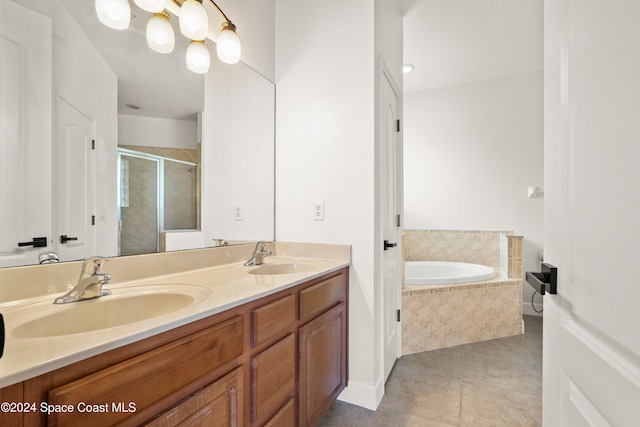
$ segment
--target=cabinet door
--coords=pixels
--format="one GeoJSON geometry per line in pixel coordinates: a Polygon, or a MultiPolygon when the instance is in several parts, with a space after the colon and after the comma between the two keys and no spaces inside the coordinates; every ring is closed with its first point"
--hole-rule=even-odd
{"type": "Polygon", "coordinates": [[[276,409],[288,399],[294,396],[295,378],[295,334],[290,334],[279,342],[271,346],[251,359],[251,420],[253,425],[261,425],[267,417],[271,416],[276,409]]]}
{"type": "Polygon", "coordinates": [[[243,426],[244,374],[244,369],[239,367],[219,380],[199,391],[149,423],[148,426],[158,427],[173,426],[189,427],[194,426],[219,427],[228,427],[243,426]]]}
{"type": "Polygon", "coordinates": [[[337,396],[345,387],[347,380],[346,352],[347,338],[345,303],[342,303],[299,329],[299,422],[301,426],[315,425],[329,408],[337,396]]]}
{"type": "Polygon", "coordinates": [[[294,399],[290,399],[263,427],[295,427],[295,410],[294,399]]]}
{"type": "MultiPolygon", "coordinates": [[[[23,383],[19,383],[0,389],[0,402],[10,402],[23,403],[25,402],[23,392],[23,383]]],[[[23,417],[21,412],[0,411],[0,426],[7,427],[19,427],[23,425],[23,417]]]]}

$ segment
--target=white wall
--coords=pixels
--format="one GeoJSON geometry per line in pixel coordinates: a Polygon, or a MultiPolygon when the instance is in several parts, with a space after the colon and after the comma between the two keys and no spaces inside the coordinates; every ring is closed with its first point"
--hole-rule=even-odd
{"type": "MultiPolygon", "coordinates": [[[[538,255],[543,245],[543,198],[527,198],[527,186],[543,187],[543,82],[542,71],[519,75],[420,92],[405,94],[404,114],[405,184],[405,228],[511,230],[524,237],[524,271],[539,271],[538,255]]],[[[530,303],[533,289],[523,282],[523,309],[533,315],[530,303]]],[[[543,300],[536,295],[538,304],[543,300]]]]}
{"type": "MultiPolygon", "coordinates": [[[[242,61],[273,82],[275,75],[275,0],[244,0],[240,2],[233,0],[215,0],[217,4],[237,27],[237,32],[242,44],[242,61]]],[[[210,14],[210,37],[215,41],[221,29],[222,18],[216,11],[210,14]]],[[[229,65],[225,67],[234,67],[229,65]]]]}
{"type": "MultiPolygon", "coordinates": [[[[276,74],[277,96],[276,123],[276,240],[344,244],[352,244],[352,266],[350,274],[349,388],[340,398],[374,409],[382,396],[383,382],[381,375],[381,329],[379,325],[379,303],[376,299],[379,283],[376,273],[374,242],[376,236],[375,118],[376,53],[401,52],[402,26],[399,7],[393,16],[383,11],[377,18],[374,3],[365,1],[347,2],[300,2],[296,0],[276,0],[276,74]],[[385,46],[377,46],[375,34],[386,20],[393,21],[388,31],[395,32],[385,46]],[[313,221],[313,201],[325,201],[325,221],[313,221]]],[[[390,54],[390,67],[399,62],[397,55],[390,54]]]]}
{"type": "Polygon", "coordinates": [[[123,145],[146,146],[189,149],[197,149],[198,137],[198,123],[194,121],[118,114],[118,144],[123,145]]]}
{"type": "Polygon", "coordinates": [[[274,126],[275,89],[272,83],[242,63],[231,67],[212,56],[211,70],[205,77],[205,109],[203,113],[203,130],[202,161],[205,166],[202,172],[202,228],[205,246],[213,246],[213,239],[238,240],[274,240],[274,234],[274,126]],[[242,220],[236,220],[234,211],[237,206],[242,207],[242,220]]]}

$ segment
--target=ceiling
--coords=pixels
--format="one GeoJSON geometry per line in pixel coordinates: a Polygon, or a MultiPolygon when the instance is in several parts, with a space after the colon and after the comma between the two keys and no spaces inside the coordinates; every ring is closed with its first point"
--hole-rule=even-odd
{"type": "Polygon", "coordinates": [[[403,76],[404,93],[414,92],[525,73],[543,69],[543,0],[403,0],[404,12],[404,63],[416,65],[414,71],[403,76]]]}
{"type": "Polygon", "coordinates": [[[131,2],[132,16],[130,27],[122,31],[110,29],[99,22],[95,10],[95,2],[85,0],[62,0],[71,14],[111,68],[118,77],[118,113],[125,114],[188,120],[196,120],[196,113],[203,110],[204,79],[202,75],[193,73],[187,69],[185,61],[186,50],[189,41],[180,34],[177,17],[172,16],[170,20],[173,25],[176,36],[175,50],[170,54],[160,54],[149,49],[146,42],[146,24],[151,14],[144,11],[131,2]],[[137,105],[140,109],[136,110],[129,108],[127,104],[137,105]]]}

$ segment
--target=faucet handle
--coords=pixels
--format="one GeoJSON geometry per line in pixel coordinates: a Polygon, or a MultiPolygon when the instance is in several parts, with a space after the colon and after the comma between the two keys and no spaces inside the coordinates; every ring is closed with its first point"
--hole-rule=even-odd
{"type": "Polygon", "coordinates": [[[93,256],[85,259],[82,265],[80,275],[79,281],[86,277],[98,274],[101,272],[102,267],[105,263],[111,259],[110,257],[97,256],[93,256]]]}
{"type": "Polygon", "coordinates": [[[215,246],[220,247],[224,246],[228,246],[230,244],[224,239],[216,239],[214,238],[213,240],[215,244],[215,246]]]}

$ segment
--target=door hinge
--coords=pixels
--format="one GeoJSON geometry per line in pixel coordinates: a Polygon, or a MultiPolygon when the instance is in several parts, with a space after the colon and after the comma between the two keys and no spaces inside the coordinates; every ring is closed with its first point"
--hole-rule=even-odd
{"type": "Polygon", "coordinates": [[[398,118],[396,121],[396,131],[399,132],[400,132],[400,121],[398,118]]]}
{"type": "Polygon", "coordinates": [[[95,215],[92,215],[91,218],[91,225],[94,226],[95,226],[95,215]]]}
{"type": "Polygon", "coordinates": [[[400,227],[401,225],[401,218],[400,214],[396,214],[396,227],[400,227]]]}
{"type": "Polygon", "coordinates": [[[401,311],[399,308],[397,311],[397,322],[400,322],[401,320],[401,311]]]}
{"type": "Polygon", "coordinates": [[[92,150],[95,150],[95,139],[92,139],[91,144],[92,150]]]}

